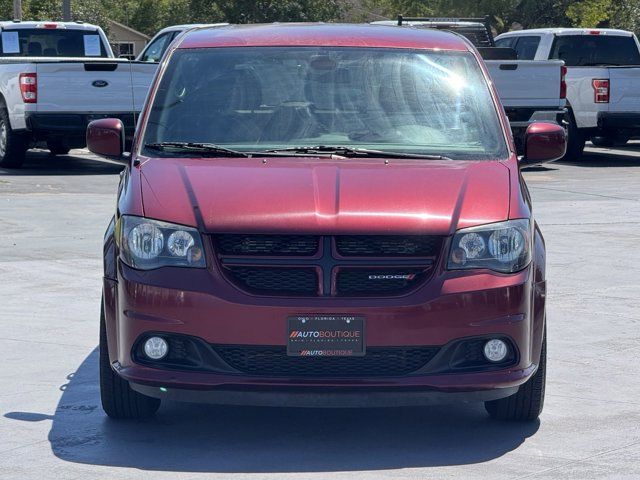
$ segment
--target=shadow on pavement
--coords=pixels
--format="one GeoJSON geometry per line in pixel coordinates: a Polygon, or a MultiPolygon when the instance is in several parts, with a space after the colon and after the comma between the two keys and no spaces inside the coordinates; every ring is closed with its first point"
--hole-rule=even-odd
{"type": "Polygon", "coordinates": [[[598,151],[590,149],[584,152],[583,156],[579,160],[573,161],[559,161],[555,163],[574,166],[594,168],[603,167],[609,168],[616,167],[640,167],[640,145],[635,144],[625,147],[624,151],[617,147],[611,150],[607,149],[598,149],[598,151]],[[630,153],[639,153],[634,156],[630,153]]]}
{"type": "Polygon", "coordinates": [[[69,155],[52,156],[47,151],[37,150],[31,150],[27,154],[23,167],[19,169],[6,169],[0,168],[0,176],[29,176],[50,175],[69,176],[92,175],[111,175],[118,174],[124,167],[120,165],[103,161],[90,157],[89,154],[83,151],[71,151],[69,155]]]}
{"type": "Polygon", "coordinates": [[[53,454],[69,462],[106,466],[182,472],[325,472],[392,469],[478,463],[499,457],[516,448],[539,429],[539,422],[523,424],[490,421],[481,405],[444,406],[427,408],[369,409],[300,409],[236,407],[170,403],[164,403],[155,419],[144,422],[120,422],[108,420],[100,407],[98,381],[98,352],[95,348],[61,389],[63,393],[54,416],[36,413],[10,412],[4,417],[20,421],[52,421],[49,439],[53,454]]]}

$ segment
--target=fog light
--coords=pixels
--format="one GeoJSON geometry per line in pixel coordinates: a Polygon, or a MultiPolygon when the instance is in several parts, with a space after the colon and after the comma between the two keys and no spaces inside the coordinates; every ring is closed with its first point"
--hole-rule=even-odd
{"type": "Polygon", "coordinates": [[[145,355],[149,358],[153,360],[159,360],[163,358],[167,354],[168,350],[168,344],[163,338],[159,337],[151,337],[145,341],[144,345],[144,349],[145,355]]]}
{"type": "Polygon", "coordinates": [[[504,341],[497,339],[491,339],[485,343],[484,348],[484,354],[487,359],[492,362],[499,362],[504,360],[507,355],[508,351],[508,346],[504,341]]]}

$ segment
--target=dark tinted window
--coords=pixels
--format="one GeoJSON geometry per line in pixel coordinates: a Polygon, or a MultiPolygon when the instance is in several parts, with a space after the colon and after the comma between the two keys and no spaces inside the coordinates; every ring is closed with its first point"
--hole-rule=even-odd
{"type": "Polygon", "coordinates": [[[167,32],[157,38],[151,42],[145,50],[140,59],[140,61],[147,62],[159,62],[166,50],[169,46],[175,34],[180,32],[167,32]]]}
{"type": "Polygon", "coordinates": [[[506,48],[513,47],[517,38],[518,37],[507,37],[505,38],[499,39],[495,41],[495,46],[498,47],[506,48]]]}
{"type": "Polygon", "coordinates": [[[518,59],[523,60],[533,60],[535,56],[540,40],[540,36],[523,36],[518,38],[517,42],[514,48],[516,49],[518,59]]]}
{"type": "Polygon", "coordinates": [[[3,30],[0,39],[0,56],[57,57],[107,57],[107,52],[97,31],[87,31],[83,30],[35,28],[27,29],[3,30]]]}
{"type": "Polygon", "coordinates": [[[633,37],[604,35],[578,35],[574,36],[556,36],[551,51],[550,58],[564,60],[567,66],[628,65],[640,65],[640,53],[633,37]]]}

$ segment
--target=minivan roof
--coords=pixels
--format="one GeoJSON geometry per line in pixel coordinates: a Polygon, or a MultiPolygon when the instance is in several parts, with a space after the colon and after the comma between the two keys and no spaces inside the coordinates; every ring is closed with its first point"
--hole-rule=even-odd
{"type": "Polygon", "coordinates": [[[469,51],[471,47],[466,40],[452,33],[428,29],[400,28],[393,26],[362,24],[293,23],[255,25],[233,25],[228,27],[196,29],[186,33],[177,48],[229,47],[252,46],[316,46],[406,48],[469,51]]]}

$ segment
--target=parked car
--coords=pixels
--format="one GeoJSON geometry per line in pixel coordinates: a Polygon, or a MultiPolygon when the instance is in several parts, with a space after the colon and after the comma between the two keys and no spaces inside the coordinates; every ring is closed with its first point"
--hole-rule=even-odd
{"type": "Polygon", "coordinates": [[[46,142],[51,154],[66,154],[70,148],[84,147],[87,124],[94,118],[117,117],[122,120],[129,135],[133,134],[136,115],[143,103],[156,66],[115,59],[104,32],[98,26],[77,22],[0,22],[0,166],[17,168],[22,165],[26,150],[38,142],[46,142]]]}
{"type": "Polygon", "coordinates": [[[595,145],[610,146],[616,143],[624,143],[632,136],[640,135],[640,52],[638,40],[633,33],[621,30],[602,29],[549,28],[508,32],[497,37],[496,44],[505,47],[514,47],[518,52],[519,58],[526,58],[537,61],[546,61],[550,59],[559,59],[564,61],[568,70],[566,77],[568,108],[567,118],[569,133],[567,158],[578,159],[581,155],[586,141],[591,139],[595,145]]]}
{"type": "Polygon", "coordinates": [[[564,75],[566,71],[561,60],[549,60],[542,62],[532,62],[530,58],[518,57],[512,48],[497,48],[488,18],[434,18],[404,17],[400,15],[397,20],[377,21],[373,24],[419,28],[427,28],[451,31],[466,38],[475,46],[483,57],[496,87],[502,104],[509,119],[518,151],[522,154],[524,147],[524,137],[527,127],[537,121],[550,121],[562,124],[566,107],[564,75]]]}
{"type": "Polygon", "coordinates": [[[137,60],[143,62],[153,62],[158,63],[161,59],[163,55],[170,45],[173,40],[182,33],[188,30],[196,28],[213,27],[220,27],[230,25],[227,23],[217,23],[213,24],[186,24],[170,26],[159,31],[149,42],[142,52],[138,55],[137,60]]]}
{"type": "Polygon", "coordinates": [[[105,234],[103,301],[100,324],[100,384],[103,409],[112,418],[137,418],[154,414],[163,399],[285,406],[371,406],[422,405],[434,402],[483,401],[491,417],[526,421],[537,418],[543,406],[546,364],[545,303],[545,247],[519,167],[553,160],[565,154],[565,129],[554,123],[536,122],[527,129],[524,158],[518,160],[506,118],[481,58],[469,43],[449,32],[364,25],[277,24],[193,30],[171,44],[142,112],[131,154],[123,155],[123,125],[119,119],[99,119],[88,125],[87,140],[90,151],[126,164],[118,191],[117,211],[105,234]]]}

